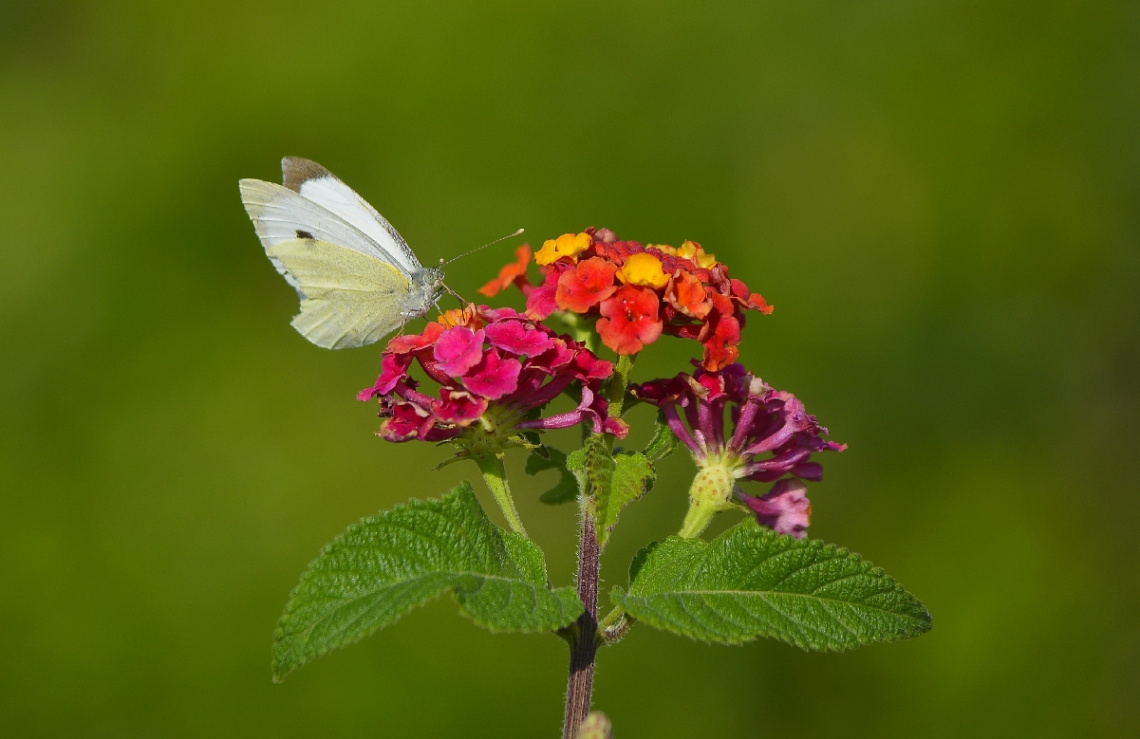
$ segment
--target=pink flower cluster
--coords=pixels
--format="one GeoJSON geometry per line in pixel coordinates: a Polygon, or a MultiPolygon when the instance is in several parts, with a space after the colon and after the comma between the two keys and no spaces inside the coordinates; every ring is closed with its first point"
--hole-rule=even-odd
{"type": "Polygon", "coordinates": [[[595,431],[624,436],[627,429],[625,422],[607,417],[607,402],[599,393],[601,382],[613,373],[612,363],[599,359],[581,344],[509,308],[494,309],[471,305],[464,309],[445,312],[437,322],[429,323],[421,334],[398,336],[390,341],[382,356],[382,371],[375,384],[358,394],[358,400],[380,399],[380,416],[384,419],[377,435],[394,442],[413,440],[438,441],[456,438],[472,425],[494,423],[501,433],[569,427],[590,420],[595,431]],[[544,418],[536,417],[539,410],[577,381],[581,387],[580,402],[575,410],[544,418]],[[439,385],[438,394],[421,393],[420,383],[408,374],[414,363],[418,363],[426,376],[439,385]]]}

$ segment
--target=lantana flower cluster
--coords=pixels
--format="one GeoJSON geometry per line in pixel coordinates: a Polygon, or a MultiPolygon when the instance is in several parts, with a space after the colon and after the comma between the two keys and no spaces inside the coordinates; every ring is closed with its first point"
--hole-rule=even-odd
{"type": "Polygon", "coordinates": [[[631,389],[635,396],[658,407],[675,436],[688,447],[700,471],[690,491],[693,506],[686,524],[691,536],[703,529],[717,511],[733,507],[733,497],[757,515],[758,522],[780,533],[803,537],[810,521],[811,507],[803,480],[822,480],[822,466],[810,458],[819,451],[843,451],[847,446],[823,439],[828,432],[792,393],[775,390],[737,363],[713,373],[699,367],[692,375],[681,373],[672,379],[649,382],[631,389]],[[775,483],[766,495],[752,497],[736,485],[743,480],[775,483]],[[732,421],[731,429],[726,428],[726,417],[732,421]]]}
{"type": "Polygon", "coordinates": [[[624,438],[629,427],[620,416],[626,393],[657,407],[673,435],[688,448],[698,469],[689,491],[690,507],[679,533],[686,538],[701,535],[717,512],[732,509],[749,511],[761,526],[798,537],[804,536],[812,514],[805,481],[822,479],[822,467],[813,455],[847,448],[823,437],[828,433],[792,394],[772,388],[736,362],[747,311],[770,313],[771,307],[694,241],[676,247],[621,241],[608,229],[593,229],[548,240],[536,254],[524,245],[481,292],[489,296],[514,285],[526,296],[526,311],[472,305],[444,313],[420,333],[394,337],[383,352],[381,373],[373,386],[360,392],[360,400],[379,398],[381,426],[377,434],[388,441],[450,441],[462,449],[456,457],[477,460],[491,489],[515,531],[524,531],[505,481],[501,451],[512,446],[537,447],[533,432],[588,424],[592,431],[624,438]],[[704,351],[693,373],[627,386],[635,355],[664,334],[700,342],[704,351]],[[601,342],[619,356],[617,364],[599,358],[584,342],[548,328],[543,321],[560,310],[571,325],[583,326],[577,318],[591,319],[601,342]],[[543,416],[548,405],[563,393],[573,399],[573,410],[543,416]],[[771,483],[767,493],[752,495],[739,486],[746,482],[771,483]],[[541,281],[531,284],[527,271],[532,260],[538,265],[541,281]]]}
{"type": "Polygon", "coordinates": [[[567,234],[546,242],[533,256],[543,278],[539,285],[531,284],[526,271],[532,255],[528,246],[519,248],[516,262],[503,268],[499,276],[480,291],[488,297],[511,285],[519,287],[527,297],[526,315],[540,321],[560,310],[596,319],[595,328],[604,345],[620,355],[634,355],[666,333],[703,344],[702,366],[711,371],[722,369],[737,359],[746,310],[768,313],[773,311],[760,294],[751,292],[742,281],[730,277],[728,269],[693,240],[676,247],[618,240],[612,230],[592,228],[577,234],[567,234]]]}
{"type": "MultiPolygon", "coordinates": [[[[469,305],[466,309],[448,311],[418,334],[396,336],[383,352],[381,373],[374,385],[358,394],[360,401],[380,397],[380,416],[384,419],[377,435],[391,442],[453,440],[469,430],[496,437],[482,440],[500,447],[514,445],[516,432],[570,427],[589,421],[595,432],[625,436],[627,424],[607,416],[607,402],[599,392],[601,383],[613,373],[613,363],[598,358],[581,343],[565,337],[511,309],[469,305]],[[544,418],[536,413],[576,382],[579,402],[574,410],[544,418]],[[440,388],[433,395],[421,391],[421,383],[409,374],[414,362],[440,388]]],[[[469,434],[468,443],[474,443],[480,434],[469,434]]]]}

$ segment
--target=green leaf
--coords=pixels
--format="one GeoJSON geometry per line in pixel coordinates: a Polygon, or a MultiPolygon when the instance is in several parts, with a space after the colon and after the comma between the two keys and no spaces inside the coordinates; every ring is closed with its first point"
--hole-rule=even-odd
{"type": "Polygon", "coordinates": [[[295,668],[334,649],[352,644],[451,589],[462,611],[480,625],[493,631],[552,631],[571,624],[584,610],[572,586],[550,590],[542,551],[527,537],[495,527],[481,508],[469,483],[464,482],[439,500],[411,501],[390,511],[365,518],[334,539],[311,564],[292,593],[275,632],[273,676],[277,682],[295,668]]]}
{"type": "Polygon", "coordinates": [[[574,501],[579,492],[579,484],[577,480],[567,467],[567,455],[560,450],[549,446],[542,446],[532,450],[526,461],[525,472],[529,475],[535,475],[543,471],[554,469],[558,472],[559,478],[553,487],[539,497],[540,502],[553,505],[574,501]]]}
{"type": "Polygon", "coordinates": [[[680,442],[665,421],[663,415],[659,410],[653,435],[642,452],[651,464],[656,464],[673,453],[680,442]]]}
{"type": "Polygon", "coordinates": [[[610,487],[597,501],[599,547],[604,548],[609,536],[616,524],[619,514],[624,507],[640,498],[651,488],[655,478],[655,471],[644,454],[636,452],[621,452],[614,457],[615,466],[611,474],[610,487]]]}
{"type": "Polygon", "coordinates": [[[629,593],[614,590],[614,600],[636,618],[650,625],[700,641],[737,644],[763,636],[776,638],[808,650],[846,650],[866,643],[891,641],[920,635],[931,628],[931,618],[922,603],[879,569],[847,550],[810,539],[797,540],[759,527],[754,520],[745,520],[709,543],[699,539],[668,538],[637,554],[632,567],[629,593]]]}
{"type": "Polygon", "coordinates": [[[605,434],[592,434],[584,439],[582,448],[570,454],[567,459],[567,466],[577,479],[583,492],[591,496],[596,500],[608,493],[615,465],[605,434]]]}
{"type": "Polygon", "coordinates": [[[585,440],[583,448],[572,453],[566,459],[567,468],[577,480],[579,488],[593,498],[597,524],[599,546],[603,549],[623,507],[643,496],[651,487],[655,478],[654,469],[644,454],[636,452],[623,452],[613,455],[603,434],[593,434],[585,440]]]}

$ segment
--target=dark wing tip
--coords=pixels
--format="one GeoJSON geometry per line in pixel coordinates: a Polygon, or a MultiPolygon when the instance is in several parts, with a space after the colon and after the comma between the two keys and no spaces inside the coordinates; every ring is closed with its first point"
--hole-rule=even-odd
{"type": "Polygon", "coordinates": [[[282,159],[283,184],[288,188],[298,193],[302,184],[309,180],[333,175],[326,169],[318,163],[304,158],[287,156],[282,159]]]}

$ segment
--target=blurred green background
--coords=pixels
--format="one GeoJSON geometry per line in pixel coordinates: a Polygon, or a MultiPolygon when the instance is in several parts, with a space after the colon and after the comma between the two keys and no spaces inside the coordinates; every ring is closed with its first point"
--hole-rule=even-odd
{"type": "MultiPolygon", "coordinates": [[[[1132,2],[965,3],[397,3],[199,2],[4,2],[0,7],[0,195],[4,286],[0,293],[0,630],[0,720],[7,736],[192,737],[557,736],[567,663],[564,644],[550,636],[494,636],[475,628],[444,598],[365,641],[270,684],[269,647],[275,620],[300,572],[323,544],[359,517],[477,476],[473,466],[430,471],[448,450],[376,440],[374,410],[352,397],[376,377],[379,349],[331,352],[309,345],[288,326],[297,298],[267,262],[238,199],[238,178],[279,179],[278,159],[291,153],[323,162],[380,209],[429,263],[526,226],[531,243],[596,224],[643,242],[700,241],[777,308],[749,323],[741,359],[772,384],[795,392],[849,450],[826,460],[827,481],[813,486],[813,535],[858,551],[901,580],[934,614],[934,631],[920,639],[843,654],[810,654],[768,641],[737,648],[703,646],[643,627],[601,655],[594,702],[613,717],[619,739],[671,736],[1135,736],[1140,730],[1140,507],[1135,449],[1140,395],[1140,8],[1132,2]]],[[[605,589],[622,583],[631,553],[679,526],[691,463],[680,454],[668,463],[661,486],[625,516],[604,561],[605,589]]],[[[574,511],[534,502],[547,480],[516,479],[521,511],[560,585],[571,580],[574,511]]],[[[468,296],[514,254],[505,243],[450,267],[449,285],[468,296]]],[[[643,356],[639,378],[678,372],[691,347],[668,340],[643,356]]]]}

